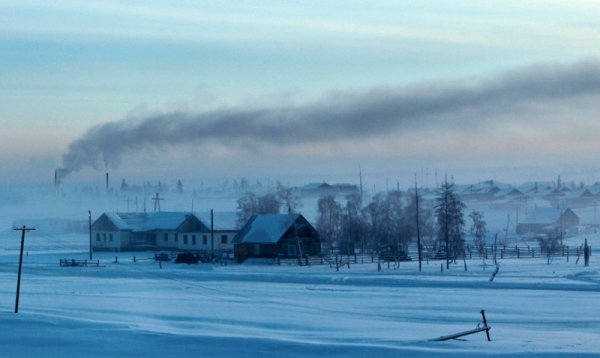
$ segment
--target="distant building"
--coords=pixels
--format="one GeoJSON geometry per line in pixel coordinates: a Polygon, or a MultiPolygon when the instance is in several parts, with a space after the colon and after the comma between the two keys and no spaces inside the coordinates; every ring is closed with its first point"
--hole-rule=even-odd
{"type": "Polygon", "coordinates": [[[305,195],[346,195],[361,192],[357,185],[345,183],[341,183],[329,184],[325,182],[319,182],[315,183],[310,183],[303,186],[298,189],[305,195]]]}
{"type": "Polygon", "coordinates": [[[321,242],[318,234],[314,227],[300,214],[264,214],[262,215],[254,215],[240,231],[234,239],[234,252],[237,260],[241,262],[250,257],[265,257],[269,258],[278,257],[289,257],[310,256],[319,255],[321,252],[321,242]]]}
{"type": "Polygon", "coordinates": [[[233,251],[233,245],[232,240],[237,232],[234,221],[227,225],[228,221],[223,219],[223,215],[232,216],[228,213],[226,214],[214,213],[213,239],[211,243],[211,231],[210,214],[203,214],[184,212],[153,212],[151,213],[104,213],[92,224],[92,246],[95,251],[129,251],[150,250],[201,251],[207,252],[214,251],[233,251]]]}
{"type": "Polygon", "coordinates": [[[456,188],[456,192],[460,198],[464,201],[490,201],[494,200],[495,195],[503,190],[508,188],[508,186],[494,181],[495,180],[487,180],[477,184],[457,186],[456,188]]]}
{"type": "Polygon", "coordinates": [[[565,209],[559,209],[548,207],[544,208],[537,208],[529,215],[517,225],[517,234],[523,234],[532,233],[539,234],[543,234],[558,230],[565,232],[570,229],[579,225],[580,221],[579,217],[569,208],[565,209]]]}

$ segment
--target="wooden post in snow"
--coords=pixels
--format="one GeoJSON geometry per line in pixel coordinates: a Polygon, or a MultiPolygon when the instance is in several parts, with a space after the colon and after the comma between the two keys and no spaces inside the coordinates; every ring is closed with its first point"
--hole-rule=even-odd
{"type": "Polygon", "coordinates": [[[22,268],[23,252],[24,248],[25,234],[27,231],[31,231],[36,229],[34,228],[27,228],[26,226],[22,226],[22,228],[16,228],[13,230],[22,231],[20,247],[19,265],[18,270],[17,287],[16,292],[15,309],[15,313],[18,313],[19,305],[20,288],[22,268]]]}

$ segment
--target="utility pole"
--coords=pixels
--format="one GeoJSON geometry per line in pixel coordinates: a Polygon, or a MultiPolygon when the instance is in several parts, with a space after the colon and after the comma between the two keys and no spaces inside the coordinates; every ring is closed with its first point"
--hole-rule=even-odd
{"type": "Polygon", "coordinates": [[[161,210],[160,205],[160,201],[165,199],[159,197],[159,193],[157,192],[154,198],[151,199],[154,201],[154,212],[160,212],[161,210]]]}
{"type": "Polygon", "coordinates": [[[422,270],[422,253],[420,236],[419,215],[419,199],[417,182],[416,173],[415,174],[415,193],[416,215],[416,224],[417,238],[418,252],[419,268],[419,272],[423,271],[422,270]]]}
{"type": "Polygon", "coordinates": [[[89,256],[90,262],[92,259],[92,251],[93,253],[92,244],[92,221],[91,210],[88,210],[88,220],[89,238],[89,256]]]}
{"type": "Polygon", "coordinates": [[[362,200],[363,196],[363,189],[362,172],[360,165],[359,167],[359,180],[361,200],[362,200]]]}
{"type": "Polygon", "coordinates": [[[22,269],[23,251],[24,246],[25,234],[28,230],[29,231],[35,230],[35,228],[27,228],[26,226],[22,226],[22,228],[15,228],[14,230],[22,232],[20,249],[20,253],[18,273],[17,287],[16,294],[15,309],[15,313],[18,313],[19,303],[20,286],[22,269]]]}
{"type": "Polygon", "coordinates": [[[212,208],[211,211],[211,257],[214,257],[214,212],[212,208]]]}

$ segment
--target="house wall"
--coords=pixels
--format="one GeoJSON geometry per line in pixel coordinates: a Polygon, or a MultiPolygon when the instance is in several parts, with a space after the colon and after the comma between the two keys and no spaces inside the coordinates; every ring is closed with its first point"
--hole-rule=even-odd
{"type": "Polygon", "coordinates": [[[238,231],[214,231],[214,246],[211,246],[211,236],[210,232],[182,231],[157,231],[157,249],[162,250],[201,251],[210,251],[214,248],[215,251],[233,251],[233,239],[238,231]],[[226,243],[222,243],[223,239],[226,243]]]}
{"type": "Polygon", "coordinates": [[[93,250],[100,251],[120,251],[127,248],[129,244],[129,233],[124,231],[102,230],[92,230],[92,246],[93,250]]]}

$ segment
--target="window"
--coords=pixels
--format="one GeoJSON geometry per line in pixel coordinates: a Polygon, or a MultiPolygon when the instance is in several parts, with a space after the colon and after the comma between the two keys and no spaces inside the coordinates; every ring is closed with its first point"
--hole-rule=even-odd
{"type": "Polygon", "coordinates": [[[164,241],[167,242],[168,242],[168,233],[164,233],[164,241]]]}
{"type": "Polygon", "coordinates": [[[109,241],[113,241],[113,235],[111,232],[109,235],[109,241]]]}
{"type": "Polygon", "coordinates": [[[227,244],[227,235],[221,235],[221,244],[227,244]]]}
{"type": "Polygon", "coordinates": [[[192,245],[196,245],[196,235],[192,235],[192,245]]]}
{"type": "Polygon", "coordinates": [[[207,235],[203,235],[203,245],[207,245],[207,235]]]}
{"type": "Polygon", "coordinates": [[[96,236],[96,241],[100,241],[100,233],[97,233],[96,236]]]}
{"type": "Polygon", "coordinates": [[[103,241],[106,242],[106,233],[104,233],[102,234],[103,238],[103,241]]]}
{"type": "Polygon", "coordinates": [[[174,240],[174,242],[178,242],[178,235],[179,234],[175,233],[174,240]]]}
{"type": "Polygon", "coordinates": [[[183,244],[186,245],[188,244],[188,235],[183,235],[183,244]]]}

